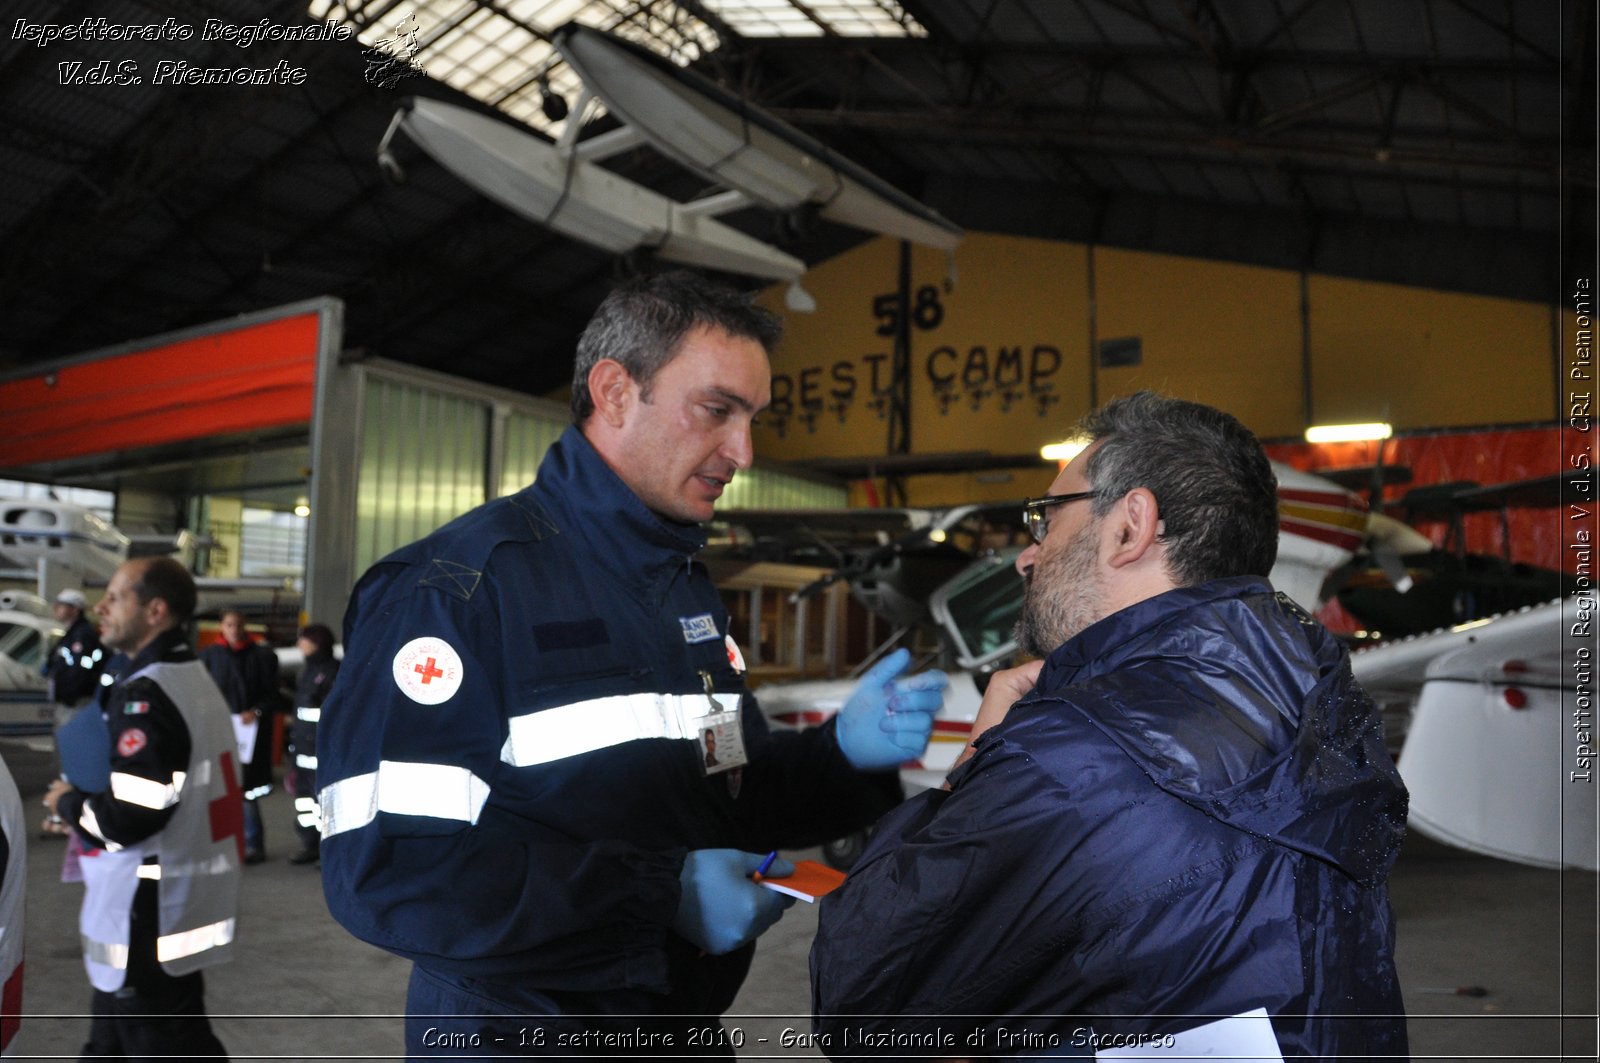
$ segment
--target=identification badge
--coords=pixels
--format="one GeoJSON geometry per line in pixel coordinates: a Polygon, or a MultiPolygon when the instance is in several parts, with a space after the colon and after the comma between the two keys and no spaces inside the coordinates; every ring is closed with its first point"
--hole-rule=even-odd
{"type": "Polygon", "coordinates": [[[698,723],[700,748],[704,770],[707,775],[717,774],[741,767],[747,763],[740,721],[740,710],[704,716],[698,723]]]}
{"type": "Polygon", "coordinates": [[[706,691],[704,703],[697,698],[683,698],[686,716],[695,711],[692,707],[698,701],[704,710],[683,722],[697,738],[704,773],[709,776],[739,768],[748,763],[741,728],[742,695],[715,693],[709,673],[701,671],[701,676],[706,691]]]}

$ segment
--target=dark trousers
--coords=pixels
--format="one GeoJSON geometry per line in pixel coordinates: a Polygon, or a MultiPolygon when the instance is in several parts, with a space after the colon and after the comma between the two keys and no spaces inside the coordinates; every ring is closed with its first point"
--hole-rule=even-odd
{"type": "Polygon", "coordinates": [[[246,799],[243,803],[243,814],[246,851],[250,853],[264,853],[264,830],[263,819],[257,799],[246,799]]]}
{"type": "Polygon", "coordinates": [[[320,848],[320,831],[315,824],[308,826],[300,821],[301,812],[299,799],[307,799],[316,800],[316,770],[296,767],[293,792],[296,799],[296,818],[295,829],[303,850],[311,852],[318,852],[320,848]]]}
{"type": "Polygon", "coordinates": [[[81,1052],[81,1061],[121,1059],[142,1063],[181,1058],[192,1061],[227,1061],[226,1050],[213,1033],[205,1012],[202,974],[198,972],[176,977],[163,972],[155,958],[158,927],[157,898],[158,884],[146,879],[139,884],[132,911],[127,976],[123,987],[115,992],[93,991],[89,1038],[81,1052]]]}

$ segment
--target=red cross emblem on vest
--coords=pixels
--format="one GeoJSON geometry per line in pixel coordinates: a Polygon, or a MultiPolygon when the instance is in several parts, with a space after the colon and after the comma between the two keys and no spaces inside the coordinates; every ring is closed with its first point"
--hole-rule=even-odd
{"type": "Polygon", "coordinates": [[[433,678],[441,677],[445,674],[443,670],[436,668],[436,658],[429,657],[425,664],[415,666],[413,670],[423,677],[422,684],[429,684],[433,678]]]}

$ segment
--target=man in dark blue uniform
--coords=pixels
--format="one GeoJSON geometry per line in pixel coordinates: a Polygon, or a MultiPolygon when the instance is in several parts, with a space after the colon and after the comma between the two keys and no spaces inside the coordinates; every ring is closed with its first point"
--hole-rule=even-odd
{"type": "MultiPolygon", "coordinates": [[[[47,677],[49,697],[55,702],[54,727],[58,731],[99,692],[105,671],[106,655],[93,620],[86,615],[87,601],[83,591],[69,587],[58,594],[53,605],[54,616],[65,628],[63,635],[52,649],[43,669],[47,677]]],[[[57,817],[46,817],[40,827],[44,835],[67,836],[71,829],[57,817]]]]}
{"type": "Polygon", "coordinates": [[[317,760],[316,737],[321,708],[338,674],[339,663],[334,657],[334,634],[326,624],[311,623],[301,629],[296,643],[304,659],[296,686],[294,718],[289,731],[289,742],[294,768],[295,829],[302,848],[289,858],[291,863],[304,865],[318,862],[320,852],[320,813],[316,798],[317,760]]]}
{"type": "Polygon", "coordinates": [[[85,888],[79,926],[86,970],[93,988],[91,1028],[81,1058],[227,1060],[205,1014],[203,968],[232,959],[243,843],[233,735],[225,701],[189,647],[187,629],[196,601],[195,581],[179,561],[163,557],[128,560],[115,572],[97,609],[104,643],[126,662],[100,700],[102,776],[55,780],[45,794],[45,805],[74,827],[87,849],[81,862],[85,888]]]}
{"type": "Polygon", "coordinates": [[[629,283],[605,299],[579,343],[573,391],[574,424],[550,450],[529,488],[481,507],[375,565],[356,586],[345,624],[345,664],[319,722],[323,882],[332,913],[357,936],[414,960],[405,1040],[413,1057],[445,1050],[508,1054],[733,1055],[717,1019],[741,986],[758,936],[780,917],[787,899],[750,881],[766,850],[813,844],[867,825],[901,798],[895,766],[923,752],[945,681],[937,672],[906,678],[903,652],[875,667],[832,723],[804,733],[770,734],[747,688],[725,609],[696,555],[722,489],[752,461],[751,421],[770,399],[768,350],[780,331],[776,318],[739,295],[682,272],[629,283]]]}
{"type": "Polygon", "coordinates": [[[94,623],[86,614],[87,599],[81,590],[70,588],[58,593],[53,608],[55,618],[65,626],[64,634],[53,648],[45,666],[51,698],[60,705],[64,715],[58,713],[57,726],[61,724],[98,693],[104,666],[105,654],[94,623]]]}
{"type": "Polygon", "coordinates": [[[1169,1056],[1310,1057],[1325,1059],[1402,1059],[1408,1050],[1386,881],[1403,837],[1407,796],[1384,746],[1378,710],[1354,681],[1342,644],[1267,584],[1279,536],[1274,476],[1255,438],[1232,417],[1211,408],[1143,393],[1110,404],[1085,422],[1092,443],[1025,512],[1035,541],[1016,561],[1027,582],[1018,634],[1022,649],[1045,659],[993,677],[969,747],[941,789],[916,797],[885,818],[842,888],[823,900],[811,959],[816,1025],[830,1055],[1092,1055],[1107,1048],[1166,1050],[1169,1056]]]}

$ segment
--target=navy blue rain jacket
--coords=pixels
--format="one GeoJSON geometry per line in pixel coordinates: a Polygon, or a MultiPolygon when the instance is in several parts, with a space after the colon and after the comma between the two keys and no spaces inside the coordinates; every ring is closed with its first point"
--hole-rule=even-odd
{"type": "Polygon", "coordinates": [[[1351,677],[1346,651],[1325,630],[1259,580],[1241,577],[1173,590],[1111,615],[1062,645],[1048,658],[1035,689],[978,742],[974,757],[952,773],[950,791],[929,791],[887,816],[843,888],[823,900],[811,959],[816,1030],[831,1036],[830,1055],[857,1054],[860,1031],[984,1033],[989,1050],[1009,1054],[1030,1048],[1082,1054],[1265,1007],[1284,1055],[1335,1058],[1404,1057],[1408,1047],[1394,963],[1394,929],[1385,883],[1403,837],[1407,796],[1384,745],[1378,710],[1351,677]]]}
{"type": "MultiPolygon", "coordinates": [[[[533,485],[477,509],[379,562],[359,581],[345,621],[345,660],[321,715],[318,737],[323,881],[331,912],[351,932],[515,1009],[533,991],[584,993],[588,1009],[718,1014],[734,998],[753,949],[708,957],[671,931],[685,851],[728,846],[756,852],[814,844],[869,824],[901,798],[896,773],[859,774],[840,754],[832,725],[800,733],[769,734],[755,699],[746,696],[741,725],[750,763],[739,771],[708,775],[694,738],[646,737],[519,767],[517,761],[543,752],[511,743],[512,722],[556,709],[587,712],[608,697],[656,693],[704,697],[704,672],[718,693],[748,693],[730,660],[728,616],[696,553],[705,543],[699,527],[666,522],[646,508],[575,429],[569,428],[543,461],[533,485]],[[454,695],[438,704],[421,704],[401,691],[395,662],[406,644],[421,637],[442,640],[461,661],[454,695]]],[[[444,672],[443,653],[426,662],[444,672]]]]}

